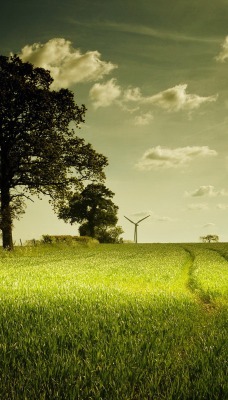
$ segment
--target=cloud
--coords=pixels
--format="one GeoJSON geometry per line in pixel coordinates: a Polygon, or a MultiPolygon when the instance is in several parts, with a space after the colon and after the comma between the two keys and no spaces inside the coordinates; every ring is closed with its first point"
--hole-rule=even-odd
{"type": "Polygon", "coordinates": [[[203,37],[202,35],[198,36],[183,35],[183,34],[177,31],[169,31],[165,29],[161,30],[161,29],[158,30],[146,25],[131,24],[121,23],[114,23],[109,21],[107,22],[102,22],[99,26],[104,26],[122,32],[132,33],[134,34],[152,37],[162,39],[164,40],[189,42],[193,42],[212,43],[218,41],[212,37],[203,37]]]}
{"type": "Polygon", "coordinates": [[[143,114],[136,116],[135,116],[134,120],[134,124],[138,126],[143,126],[147,125],[153,120],[153,116],[152,113],[148,112],[148,113],[143,114]]]}
{"type": "Polygon", "coordinates": [[[224,62],[228,57],[228,36],[226,36],[226,37],[221,47],[222,47],[222,48],[220,52],[216,58],[216,60],[220,62],[224,62]]]}
{"type": "MultiPolygon", "coordinates": [[[[172,222],[175,220],[167,216],[160,216],[154,213],[153,211],[149,210],[148,211],[144,211],[133,214],[131,214],[131,217],[137,219],[135,218],[140,219],[149,216],[154,220],[156,221],[163,222],[172,222]]],[[[136,221],[137,223],[137,220],[136,221]]]]}
{"type": "Polygon", "coordinates": [[[206,97],[202,97],[195,94],[186,94],[187,84],[181,84],[174,87],[168,89],[150,97],[145,97],[140,100],[144,103],[153,104],[159,106],[164,109],[171,112],[171,111],[176,112],[182,110],[187,110],[189,111],[198,108],[202,103],[212,102],[217,100],[217,95],[206,97]]]}
{"type": "Polygon", "coordinates": [[[100,61],[101,54],[97,51],[89,51],[83,54],[79,49],[74,49],[71,42],[62,38],[54,38],[43,44],[39,43],[35,43],[31,45],[27,45],[23,47],[19,56],[24,62],[28,61],[35,65],[35,66],[44,68],[50,71],[51,75],[54,79],[52,86],[55,89],[62,87],[66,88],[72,85],[80,82],[95,81],[110,73],[116,66],[110,62],[100,61]]]}
{"type": "Polygon", "coordinates": [[[227,210],[228,208],[228,204],[218,204],[217,207],[218,209],[223,210],[227,210]]]}
{"type": "Polygon", "coordinates": [[[123,96],[123,100],[127,102],[130,101],[134,102],[138,102],[142,101],[143,97],[142,97],[140,89],[137,87],[133,88],[128,88],[128,89],[124,91],[123,96]]]}
{"type": "Polygon", "coordinates": [[[121,88],[116,84],[116,80],[114,79],[110,79],[109,81],[104,84],[96,83],[91,89],[89,95],[92,101],[95,108],[104,107],[110,106],[114,101],[120,97],[121,93],[121,88]]]}
{"type": "Polygon", "coordinates": [[[205,228],[214,227],[215,225],[215,223],[210,222],[205,224],[204,223],[203,228],[205,228]]]}
{"type": "MultiPolygon", "coordinates": [[[[125,90],[118,87],[121,92],[121,96],[119,96],[119,101],[118,103],[122,109],[130,111],[130,112],[138,110],[138,107],[146,107],[157,106],[169,112],[176,112],[185,110],[187,111],[191,111],[200,107],[204,103],[213,102],[217,100],[217,95],[206,97],[202,97],[196,94],[189,94],[186,92],[187,84],[180,84],[151,96],[143,96],[139,87],[131,87],[125,90]],[[132,104],[136,105],[136,109],[129,108],[132,104]]],[[[136,123],[139,125],[147,125],[152,118],[151,112],[145,112],[140,116],[135,118],[136,123]]],[[[111,100],[108,105],[112,104],[111,100]]],[[[106,84],[100,86],[105,86],[106,84]]],[[[113,101],[116,99],[114,97],[113,101]]]]}
{"type": "Polygon", "coordinates": [[[159,216],[155,219],[158,221],[163,222],[172,222],[175,220],[171,218],[166,216],[159,216]]]}
{"type": "Polygon", "coordinates": [[[219,195],[224,196],[228,195],[228,193],[223,189],[217,192],[214,187],[215,186],[209,185],[205,186],[201,186],[197,189],[192,192],[186,192],[185,194],[188,196],[196,197],[207,196],[212,197],[221,196],[219,195]]]}
{"type": "Polygon", "coordinates": [[[95,108],[111,106],[116,100],[118,97],[118,105],[124,110],[132,113],[138,110],[138,107],[132,109],[127,107],[126,104],[129,102],[137,102],[140,100],[141,96],[140,92],[138,88],[131,88],[124,91],[121,88],[117,83],[116,79],[112,79],[105,83],[96,84],[91,88],[90,93],[90,98],[92,101],[95,108]]]}
{"type": "Polygon", "coordinates": [[[214,186],[209,185],[207,186],[199,186],[201,187],[197,189],[191,193],[189,195],[193,197],[203,196],[208,195],[208,196],[212,196],[214,192],[214,186]]]}
{"type": "Polygon", "coordinates": [[[199,203],[195,204],[189,204],[187,208],[190,210],[194,210],[192,211],[199,210],[208,210],[208,205],[205,203],[199,203]]]}
{"type": "Polygon", "coordinates": [[[148,170],[160,168],[174,168],[182,166],[195,159],[196,158],[203,157],[216,156],[217,154],[216,150],[211,150],[208,146],[204,146],[200,147],[198,146],[178,148],[173,149],[167,148],[163,148],[159,146],[147,150],[139,161],[136,165],[137,168],[141,170],[148,170]]]}
{"type": "Polygon", "coordinates": [[[216,101],[218,96],[216,95],[211,96],[207,97],[202,97],[196,94],[189,94],[186,92],[187,84],[180,84],[151,96],[144,97],[138,87],[128,89],[124,91],[123,98],[123,102],[136,102],[140,104],[149,105],[153,105],[158,106],[170,112],[175,112],[183,110],[191,111],[192,110],[200,107],[200,105],[204,103],[216,101]]]}
{"type": "Polygon", "coordinates": [[[144,210],[146,211],[141,211],[137,213],[131,214],[131,217],[136,218],[143,218],[147,216],[151,216],[154,215],[154,212],[150,210],[144,210]]]}

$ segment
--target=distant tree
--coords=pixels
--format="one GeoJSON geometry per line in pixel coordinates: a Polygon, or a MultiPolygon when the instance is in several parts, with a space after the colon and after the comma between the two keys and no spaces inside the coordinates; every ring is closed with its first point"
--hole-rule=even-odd
{"type": "Polygon", "coordinates": [[[206,243],[214,242],[218,242],[219,241],[219,237],[218,235],[214,235],[210,234],[205,236],[200,237],[201,240],[206,243]]]}
{"type": "Polygon", "coordinates": [[[85,144],[84,140],[76,136],[74,127],[76,128],[83,122],[86,109],[83,104],[80,108],[75,104],[73,93],[66,89],[55,91],[50,90],[52,79],[49,72],[41,68],[35,68],[31,63],[24,63],[16,56],[6,57],[0,55],[0,191],[0,228],[2,232],[3,248],[13,249],[12,230],[13,220],[24,211],[24,200],[34,194],[44,194],[49,196],[54,207],[65,201],[72,192],[82,191],[84,181],[98,181],[102,182],[105,177],[103,169],[107,164],[107,158],[95,152],[90,144],[85,144]]]}
{"type": "MultiPolygon", "coordinates": [[[[112,191],[106,188],[104,184],[95,184],[91,183],[80,194],[76,193],[69,200],[68,205],[60,208],[59,213],[59,218],[60,218],[67,222],[74,223],[80,223],[79,232],[81,236],[90,236],[96,239],[103,231],[103,238],[104,236],[104,231],[108,232],[108,228],[115,227],[118,220],[117,214],[118,208],[111,199],[113,198],[114,194],[112,191]]],[[[107,237],[108,233],[106,233],[107,237]]]]}

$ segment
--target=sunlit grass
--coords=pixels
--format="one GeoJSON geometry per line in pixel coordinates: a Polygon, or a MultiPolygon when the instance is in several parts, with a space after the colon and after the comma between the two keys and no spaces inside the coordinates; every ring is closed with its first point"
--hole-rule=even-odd
{"type": "Polygon", "coordinates": [[[209,302],[219,303],[219,302],[227,304],[228,300],[228,262],[219,252],[226,247],[228,251],[228,246],[224,246],[224,244],[221,245],[216,247],[219,251],[215,251],[212,246],[208,246],[208,248],[205,246],[189,246],[189,249],[193,251],[194,255],[194,259],[192,267],[190,272],[191,276],[191,282],[192,288],[196,290],[198,294],[204,301],[209,302]]]}
{"type": "Polygon", "coordinates": [[[205,309],[202,294],[214,280],[213,269],[228,266],[225,259],[203,247],[191,246],[191,254],[181,245],[100,245],[88,247],[84,246],[51,246],[32,248],[19,248],[13,253],[1,252],[0,286],[0,399],[40,399],[155,400],[176,400],[223,399],[228,398],[227,375],[227,306],[223,280],[217,277],[216,294],[213,298],[217,306],[212,313],[205,309]],[[206,266],[211,259],[208,275],[206,266]],[[195,287],[191,286],[191,279],[194,279],[195,287]],[[209,258],[212,252],[215,258],[209,258]]]}
{"type": "Polygon", "coordinates": [[[150,295],[162,292],[174,292],[179,289],[183,292],[186,288],[183,275],[189,260],[189,254],[176,246],[155,246],[151,248],[145,245],[136,247],[132,245],[124,246],[107,246],[98,246],[91,248],[83,248],[79,247],[73,248],[66,247],[61,251],[50,248],[47,254],[47,248],[36,250],[32,254],[32,249],[27,249],[18,256],[5,257],[0,273],[0,276],[6,295],[10,296],[26,292],[35,293],[41,291],[46,297],[50,293],[61,293],[61,296],[79,288],[90,289],[116,290],[125,294],[150,295]]]}

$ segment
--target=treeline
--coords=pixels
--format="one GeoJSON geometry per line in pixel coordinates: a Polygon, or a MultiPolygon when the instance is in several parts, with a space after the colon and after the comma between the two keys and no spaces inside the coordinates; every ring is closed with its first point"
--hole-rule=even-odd
{"type": "MultiPolygon", "coordinates": [[[[87,245],[89,244],[110,243],[123,243],[123,239],[121,238],[117,240],[115,236],[114,238],[109,238],[109,240],[105,237],[103,241],[98,239],[87,236],[64,235],[63,235],[42,235],[41,239],[40,240],[36,239],[27,240],[24,244],[26,246],[48,245],[57,244],[66,244],[70,245],[77,244],[83,244],[87,245]]],[[[21,246],[23,246],[23,244],[21,240],[20,241],[21,246]]]]}

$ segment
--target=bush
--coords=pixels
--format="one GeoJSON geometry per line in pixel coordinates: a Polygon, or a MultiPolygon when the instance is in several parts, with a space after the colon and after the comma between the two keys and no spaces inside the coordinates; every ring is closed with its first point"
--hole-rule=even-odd
{"type": "Polygon", "coordinates": [[[47,244],[52,244],[63,243],[71,245],[75,243],[86,244],[95,243],[93,244],[99,243],[99,241],[88,236],[80,236],[62,235],[42,235],[42,243],[47,244]]]}
{"type": "Polygon", "coordinates": [[[122,228],[119,226],[115,226],[113,227],[99,227],[95,229],[95,234],[100,243],[123,243],[123,239],[119,237],[123,232],[122,228]]]}

